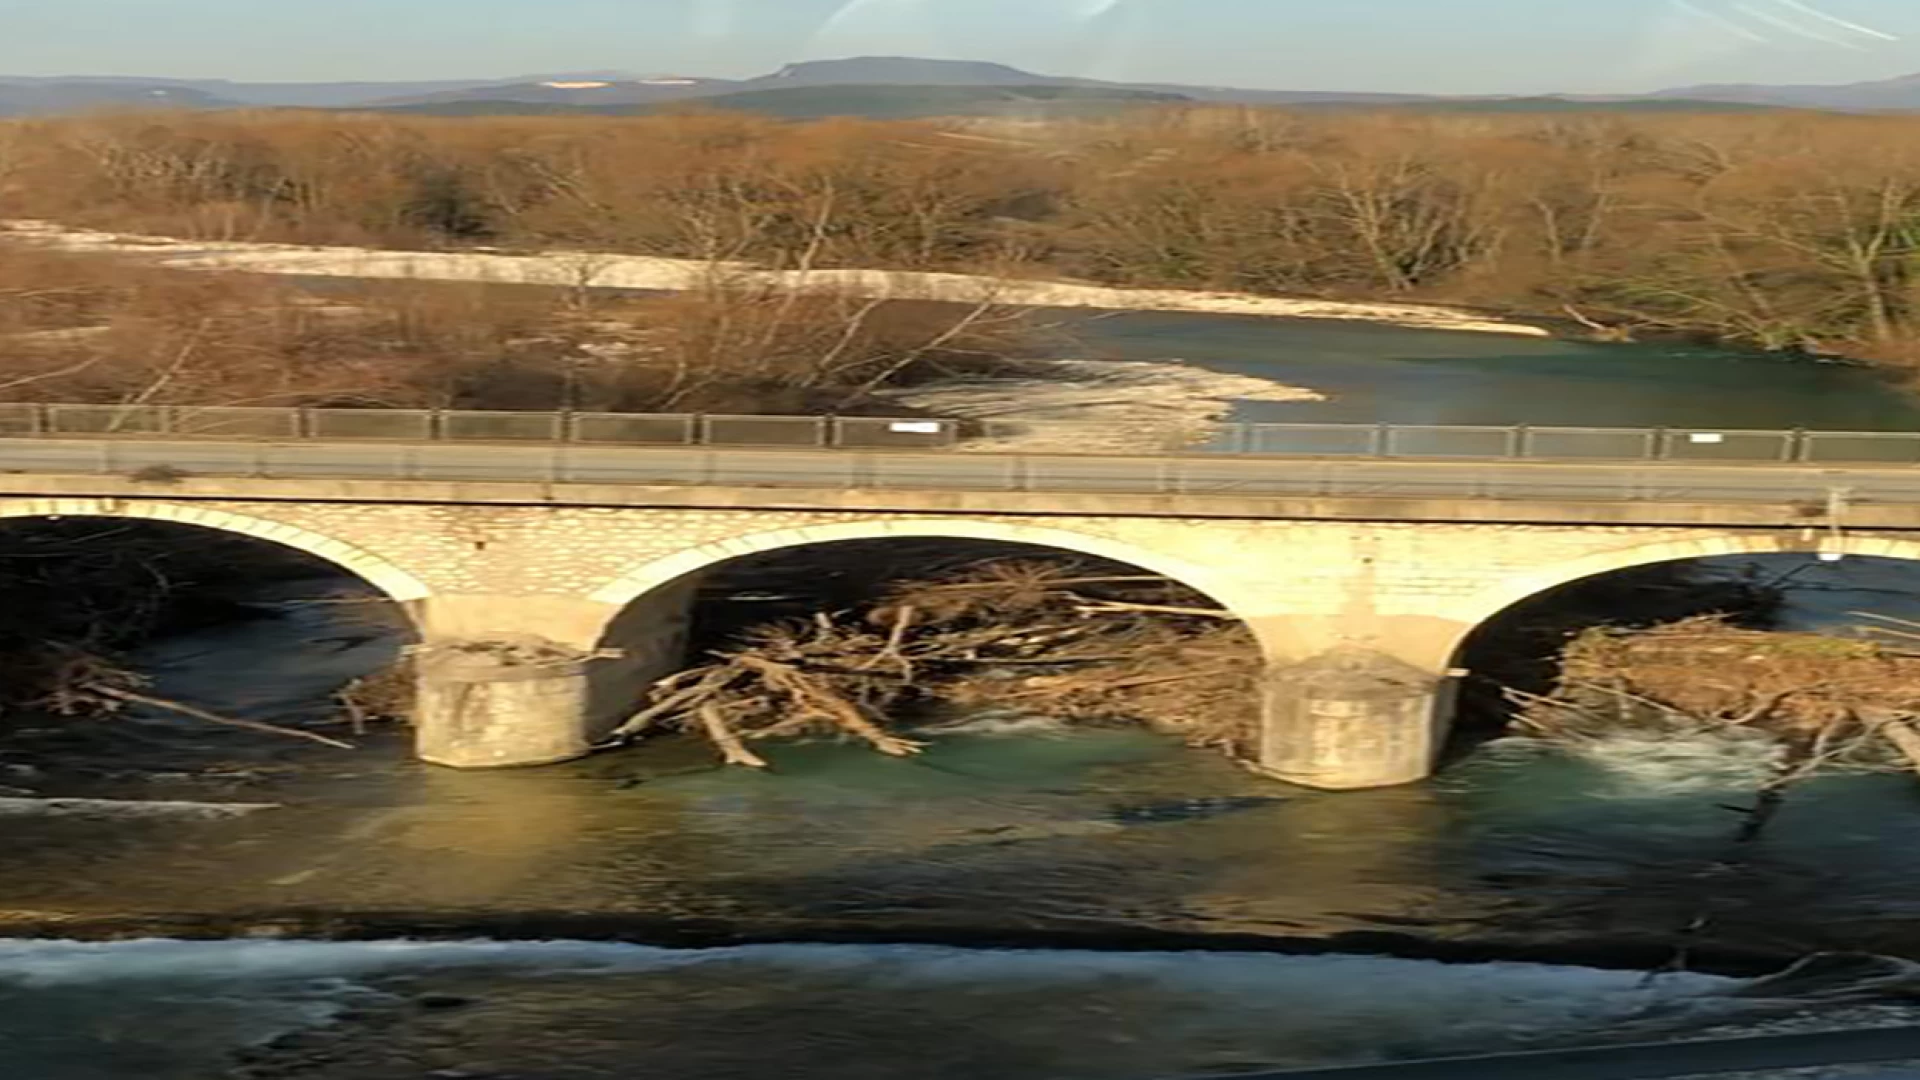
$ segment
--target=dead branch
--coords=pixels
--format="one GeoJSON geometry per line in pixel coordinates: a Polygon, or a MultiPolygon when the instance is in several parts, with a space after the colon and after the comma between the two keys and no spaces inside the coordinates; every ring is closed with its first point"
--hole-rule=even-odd
{"type": "Polygon", "coordinates": [[[718,706],[708,703],[700,706],[696,711],[703,728],[710,739],[721,749],[727,764],[760,769],[768,769],[769,763],[746,747],[740,737],[727,723],[718,706]]]}
{"type": "Polygon", "coordinates": [[[358,749],[352,744],[307,731],[256,721],[223,716],[179,702],[143,694],[104,684],[92,683],[81,688],[87,692],[128,703],[161,709],[211,723],[309,741],[340,749],[358,749]]]}

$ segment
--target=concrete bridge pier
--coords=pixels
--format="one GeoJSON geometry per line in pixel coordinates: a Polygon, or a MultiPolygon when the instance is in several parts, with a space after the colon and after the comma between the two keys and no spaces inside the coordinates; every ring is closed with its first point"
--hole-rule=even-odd
{"type": "Polygon", "coordinates": [[[683,658],[694,581],[668,587],[623,608],[576,597],[433,597],[421,602],[422,643],[414,652],[417,680],[415,718],[417,754],[432,764],[465,769],[524,767],[559,763],[585,756],[636,710],[650,683],[676,669],[683,658]]]}
{"type": "Polygon", "coordinates": [[[1451,725],[1454,681],[1384,653],[1361,647],[1340,647],[1300,662],[1274,665],[1264,680],[1262,729],[1251,764],[1257,771],[1283,781],[1325,790],[1355,790],[1403,785],[1423,780],[1435,771],[1451,725]]]}

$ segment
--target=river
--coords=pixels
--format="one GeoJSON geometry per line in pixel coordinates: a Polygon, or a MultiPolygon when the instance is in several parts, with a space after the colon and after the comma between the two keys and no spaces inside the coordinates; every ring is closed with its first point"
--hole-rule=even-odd
{"type": "MultiPolygon", "coordinates": [[[[1330,794],[1291,789],[1141,731],[1071,731],[1001,715],[943,732],[925,759],[901,762],[831,742],[775,747],[771,775],[714,769],[704,748],[664,742],[551,769],[474,775],[418,767],[390,731],[351,753],[154,719],[95,757],[37,777],[0,759],[0,783],[140,804],[9,805],[0,914],[20,937],[0,941],[0,1075],[30,1080],[540,1078],[1153,1080],[1242,1070],[1803,1024],[1915,1022],[1908,1009],[1739,1001],[1721,993],[1789,956],[1825,949],[1920,955],[1920,784],[1903,775],[1827,775],[1798,790],[1758,850],[1732,860],[1733,812],[1771,764],[1767,748],[1735,739],[1612,740],[1575,752],[1511,736],[1468,748],[1434,781],[1389,791],[1330,794]],[[1642,976],[1701,915],[1694,960],[1712,975],[1642,976]]],[[[1662,346],[1602,345],[1316,322],[1156,314],[1085,319],[1078,332],[1103,356],[1180,360],[1323,390],[1327,403],[1248,403],[1240,419],[1914,429],[1920,409],[1862,370],[1662,346]]],[[[336,602],[351,584],[317,580],[262,592],[272,615],[155,644],[148,654],[162,691],[231,713],[290,720],[315,714],[332,684],[385,662],[400,643],[336,602]]],[[[1796,625],[1839,628],[1867,610],[1920,619],[1920,568],[1858,559],[1804,570],[1789,617],[1796,625]]]]}

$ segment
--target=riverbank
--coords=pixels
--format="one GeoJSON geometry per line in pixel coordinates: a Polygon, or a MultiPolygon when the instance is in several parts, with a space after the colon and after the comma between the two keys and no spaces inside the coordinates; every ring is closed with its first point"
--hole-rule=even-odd
{"type": "Polygon", "coordinates": [[[1270,297],[1240,293],[1116,288],[1083,283],[949,273],[836,269],[773,272],[747,262],[722,262],[586,251],[507,252],[487,249],[460,251],[407,251],[235,241],[203,241],[72,228],[39,220],[0,221],[0,238],[67,251],[138,256],[164,266],[280,275],[498,283],[569,288],[686,291],[720,283],[837,292],[871,299],[932,301],[997,306],[1179,312],[1372,322],[1414,328],[1549,337],[1545,328],[1445,306],[1270,297]]]}

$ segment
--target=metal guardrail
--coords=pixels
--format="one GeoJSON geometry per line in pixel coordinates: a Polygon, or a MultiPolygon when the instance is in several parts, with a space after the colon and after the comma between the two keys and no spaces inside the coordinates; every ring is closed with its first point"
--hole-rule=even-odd
{"type": "Polygon", "coordinates": [[[0,440],[0,473],[120,476],[157,483],[188,477],[538,483],[546,485],[709,486],[886,492],[954,492],[1398,499],[1493,499],[1565,502],[1741,503],[1788,507],[1795,522],[1842,507],[1920,506],[1920,468],[1847,471],[1811,466],[1683,466],[1652,463],[1620,465],[1279,458],[1225,455],[1117,456],[689,447],[643,448],[571,444],[419,443],[50,437],[0,440]]]}
{"type": "Polygon", "coordinates": [[[1086,445],[1085,453],[1113,452],[1128,456],[1244,455],[1366,459],[1717,462],[1883,466],[1920,465],[1920,432],[1855,432],[1788,430],[1281,423],[1226,424],[1204,447],[1178,443],[1102,452],[1093,436],[1110,434],[1108,424],[872,417],[651,414],[49,404],[0,404],[0,438],[135,436],[172,439],[289,440],[404,442],[564,443],[571,445],[886,450],[939,450],[962,445],[991,453],[995,441],[1050,436],[1056,445],[1086,445]]]}

